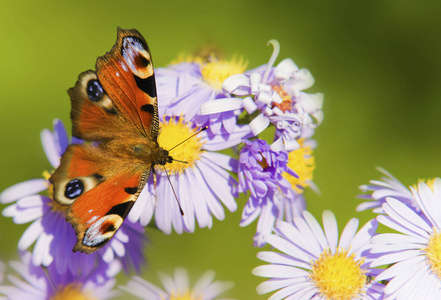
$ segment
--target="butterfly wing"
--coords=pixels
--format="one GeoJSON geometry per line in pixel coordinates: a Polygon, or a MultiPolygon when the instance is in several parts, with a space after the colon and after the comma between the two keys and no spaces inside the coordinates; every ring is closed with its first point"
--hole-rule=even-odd
{"type": "Polygon", "coordinates": [[[146,169],[143,163],[124,160],[119,157],[111,156],[100,148],[89,145],[70,145],[62,158],[60,166],[50,179],[54,186],[54,197],[61,205],[69,205],[66,218],[76,230],[77,242],[73,250],[90,253],[104,246],[113,236],[124,220],[144,186],[149,176],[150,168],[146,169]]]}
{"type": "Polygon", "coordinates": [[[117,137],[125,132],[131,132],[135,130],[152,141],[156,141],[159,129],[158,109],[153,65],[148,45],[140,33],[134,29],[126,30],[118,28],[118,35],[116,43],[108,53],[96,60],[96,71],[87,71],[81,74],[75,87],[68,91],[72,101],[72,111],[71,115],[73,126],[73,136],[90,141],[94,141],[117,137]]]}
{"type": "Polygon", "coordinates": [[[72,107],[71,111],[72,127],[73,136],[89,141],[99,141],[114,138],[116,132],[126,132],[132,129],[127,124],[127,119],[119,110],[103,88],[95,71],[90,70],[80,74],[75,86],[68,90],[71,100],[72,107]]]}
{"type": "Polygon", "coordinates": [[[151,157],[158,147],[157,140],[159,124],[154,73],[150,52],[147,43],[137,30],[123,30],[118,28],[117,42],[108,53],[96,60],[96,71],[87,71],[81,74],[75,86],[68,91],[71,98],[72,106],[71,117],[74,136],[89,141],[99,141],[98,146],[86,145],[71,145],[63,155],[60,166],[50,179],[54,186],[54,199],[62,205],[69,205],[65,219],[71,223],[77,233],[77,241],[74,250],[90,253],[98,249],[110,240],[120,226],[144,186],[149,174],[153,161],[151,157]]]}

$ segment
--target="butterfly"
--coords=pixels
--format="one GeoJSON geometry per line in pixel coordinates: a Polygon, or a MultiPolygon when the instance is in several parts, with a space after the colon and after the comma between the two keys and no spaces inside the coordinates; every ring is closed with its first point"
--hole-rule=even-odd
{"type": "Polygon", "coordinates": [[[65,219],[74,227],[77,238],[73,251],[79,251],[90,254],[104,246],[114,235],[123,222],[145,185],[152,170],[155,165],[164,165],[173,161],[169,153],[158,145],[159,123],[155,78],[152,60],[148,45],[142,35],[135,29],[125,30],[118,27],[116,44],[103,56],[97,58],[95,71],[89,70],[81,73],[74,87],[68,90],[71,100],[72,135],[90,143],[69,145],[61,159],[60,165],[49,179],[54,189],[53,198],[61,205],[68,206],[65,219]]]}

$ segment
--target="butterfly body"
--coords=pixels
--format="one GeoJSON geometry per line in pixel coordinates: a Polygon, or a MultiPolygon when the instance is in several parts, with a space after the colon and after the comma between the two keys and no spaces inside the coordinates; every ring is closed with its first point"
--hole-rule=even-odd
{"type": "Polygon", "coordinates": [[[76,85],[68,91],[71,98],[72,107],[71,114],[73,136],[91,143],[70,145],[62,157],[59,167],[49,179],[54,187],[54,200],[60,204],[68,206],[66,219],[75,229],[77,240],[74,251],[92,253],[106,244],[113,236],[121,225],[146,183],[150,173],[155,165],[164,165],[173,161],[167,150],[162,149],[158,144],[159,123],[154,72],[149,47],[140,33],[135,30],[123,30],[118,27],[118,35],[116,43],[110,51],[96,61],[96,71],[89,70],[80,74],[76,85]]]}

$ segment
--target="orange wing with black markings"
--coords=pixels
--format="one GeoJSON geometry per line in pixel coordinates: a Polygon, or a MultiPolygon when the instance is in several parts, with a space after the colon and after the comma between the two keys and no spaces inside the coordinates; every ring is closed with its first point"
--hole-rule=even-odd
{"type": "Polygon", "coordinates": [[[96,71],[87,71],[81,74],[74,88],[68,91],[72,101],[72,110],[71,115],[73,127],[73,135],[84,140],[94,141],[112,138],[127,132],[132,133],[137,131],[151,140],[157,140],[159,125],[154,69],[149,48],[145,40],[139,32],[133,29],[125,30],[118,28],[118,35],[116,43],[108,53],[96,60],[96,71]]]}
{"type": "Polygon", "coordinates": [[[70,145],[62,158],[60,166],[51,178],[54,185],[54,197],[61,205],[70,205],[66,217],[76,231],[77,241],[74,250],[90,253],[104,246],[110,239],[121,225],[147,181],[150,169],[145,167],[141,162],[137,163],[127,161],[123,159],[106,155],[100,148],[89,145],[70,145]]]}
{"type": "Polygon", "coordinates": [[[152,168],[156,164],[164,164],[172,161],[167,151],[159,147],[157,140],[159,128],[158,110],[153,66],[148,45],[139,32],[133,29],[125,30],[118,28],[117,42],[108,53],[96,60],[96,71],[86,71],[81,74],[75,86],[68,91],[72,104],[71,113],[73,136],[95,143],[69,146],[63,156],[59,167],[50,178],[54,186],[54,198],[59,204],[68,206],[66,220],[71,223],[76,232],[77,240],[74,251],[91,253],[102,247],[111,239],[123,222],[145,184],[152,168]]]}
{"type": "Polygon", "coordinates": [[[117,42],[107,54],[97,59],[96,66],[98,77],[103,86],[118,108],[138,130],[147,136],[153,139],[157,139],[159,127],[154,69],[149,48],[145,40],[140,33],[135,30],[123,30],[119,28],[117,42]]]}

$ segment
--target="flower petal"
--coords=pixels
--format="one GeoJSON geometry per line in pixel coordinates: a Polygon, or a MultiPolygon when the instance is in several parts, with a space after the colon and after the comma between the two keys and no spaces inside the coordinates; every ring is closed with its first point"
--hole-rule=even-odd
{"type": "Polygon", "coordinates": [[[338,241],[338,228],[336,219],[334,214],[330,211],[324,211],[322,217],[323,221],[323,225],[327,241],[331,250],[331,253],[335,253],[338,241]]]}
{"type": "Polygon", "coordinates": [[[48,160],[53,167],[56,168],[59,166],[60,162],[60,158],[59,149],[54,140],[54,139],[53,135],[51,131],[47,129],[43,129],[41,133],[41,140],[43,148],[48,160]]]}
{"type": "Polygon", "coordinates": [[[202,104],[199,113],[202,115],[206,115],[223,112],[232,111],[243,108],[243,103],[242,99],[236,98],[219,98],[221,99],[217,99],[209,101],[208,101],[202,104]]]}
{"type": "Polygon", "coordinates": [[[270,122],[269,118],[262,114],[259,115],[249,123],[250,128],[254,136],[256,136],[264,130],[269,126],[270,122]]]}
{"type": "Polygon", "coordinates": [[[19,183],[18,183],[4,190],[0,195],[0,202],[4,204],[10,203],[15,201],[23,197],[39,193],[47,189],[49,185],[48,181],[43,179],[34,179],[19,183]]]}

